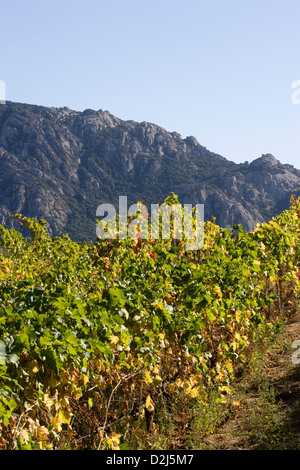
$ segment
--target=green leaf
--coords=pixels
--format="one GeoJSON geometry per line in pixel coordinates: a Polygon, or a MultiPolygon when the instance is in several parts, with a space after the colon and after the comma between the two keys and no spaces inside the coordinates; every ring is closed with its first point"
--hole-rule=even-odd
{"type": "Polygon", "coordinates": [[[111,287],[109,290],[110,305],[113,307],[122,307],[125,305],[126,301],[124,294],[122,290],[116,287],[111,287]]]}
{"type": "Polygon", "coordinates": [[[34,341],[36,337],[36,334],[34,328],[31,326],[27,325],[20,331],[19,338],[19,339],[21,343],[25,348],[29,349],[30,347],[30,343],[34,341]]]}

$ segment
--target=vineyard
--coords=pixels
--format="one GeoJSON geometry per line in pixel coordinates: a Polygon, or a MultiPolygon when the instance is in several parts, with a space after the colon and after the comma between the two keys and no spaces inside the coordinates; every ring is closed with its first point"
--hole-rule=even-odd
{"type": "Polygon", "coordinates": [[[92,243],[75,243],[66,235],[54,238],[48,237],[45,222],[16,215],[20,230],[0,228],[2,250],[0,258],[0,337],[5,353],[0,365],[0,449],[139,449],[167,448],[163,436],[174,431],[174,414],[185,416],[191,410],[208,410],[212,396],[221,402],[230,401],[232,385],[236,377],[242,374],[255,344],[276,335],[280,325],[295,312],[299,304],[300,268],[300,200],[292,196],[290,209],[251,232],[244,232],[242,226],[235,226],[230,230],[221,228],[212,221],[205,223],[204,247],[195,251],[184,251],[184,240],[140,239],[138,230],[135,239],[105,239],[92,243]],[[30,237],[23,236],[22,231],[29,229],[30,237]]]}

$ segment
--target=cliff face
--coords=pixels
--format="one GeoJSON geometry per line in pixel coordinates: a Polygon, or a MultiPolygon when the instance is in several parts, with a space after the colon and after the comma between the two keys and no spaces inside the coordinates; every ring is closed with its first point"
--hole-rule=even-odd
{"type": "Polygon", "coordinates": [[[119,195],[127,195],[129,205],[140,200],[148,204],[162,202],[171,191],[175,192],[182,203],[204,203],[206,221],[215,215],[217,224],[229,227],[237,223],[243,224],[246,230],[252,230],[257,223],[267,221],[289,206],[290,195],[297,192],[300,187],[300,171],[289,165],[283,165],[271,155],[264,155],[251,163],[235,164],[201,146],[193,136],[183,139],[175,132],[170,133],[157,125],[145,122],[124,121],[113,116],[107,110],[76,112],[67,108],[49,108],[8,102],[0,107],[0,225],[12,226],[11,214],[19,213],[44,219],[48,221],[50,236],[67,233],[75,240],[95,239],[95,227],[96,209],[99,204],[107,202],[117,205],[119,195]]]}

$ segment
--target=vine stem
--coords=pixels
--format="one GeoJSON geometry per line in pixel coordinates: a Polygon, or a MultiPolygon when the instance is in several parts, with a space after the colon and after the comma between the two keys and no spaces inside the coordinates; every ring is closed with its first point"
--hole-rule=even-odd
{"type": "Polygon", "coordinates": [[[109,399],[107,403],[106,412],[104,423],[102,427],[102,434],[97,450],[100,450],[104,437],[105,430],[107,423],[109,410],[113,395],[121,383],[123,381],[129,378],[131,378],[140,373],[141,369],[136,372],[132,374],[128,374],[123,377],[122,376],[116,385],[113,389],[110,394],[109,399]]]}
{"type": "Polygon", "coordinates": [[[38,405],[38,401],[36,401],[36,402],[20,414],[17,424],[15,427],[13,435],[13,442],[14,440],[17,432],[22,418],[25,414],[26,413],[32,409],[37,405],[38,405]]]}

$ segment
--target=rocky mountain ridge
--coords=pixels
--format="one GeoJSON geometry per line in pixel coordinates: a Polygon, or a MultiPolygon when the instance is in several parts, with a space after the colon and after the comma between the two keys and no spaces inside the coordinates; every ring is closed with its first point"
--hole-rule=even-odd
{"type": "Polygon", "coordinates": [[[192,136],[183,139],[177,132],[168,132],[158,125],[146,122],[124,121],[103,110],[87,110],[79,112],[66,108],[49,108],[33,105],[7,102],[0,107],[0,224],[10,227],[15,223],[11,217],[15,212],[48,220],[50,236],[67,233],[75,240],[95,240],[95,218],[98,205],[105,202],[117,205],[119,195],[127,195],[129,204],[142,200],[147,204],[162,202],[171,191],[178,195],[181,203],[204,203],[206,221],[216,216],[216,222],[222,226],[230,227],[240,222],[246,230],[252,230],[257,223],[265,222],[289,206],[290,195],[297,192],[300,187],[300,171],[289,165],[283,165],[272,155],[266,154],[250,163],[236,164],[206,149],[192,136]]]}

